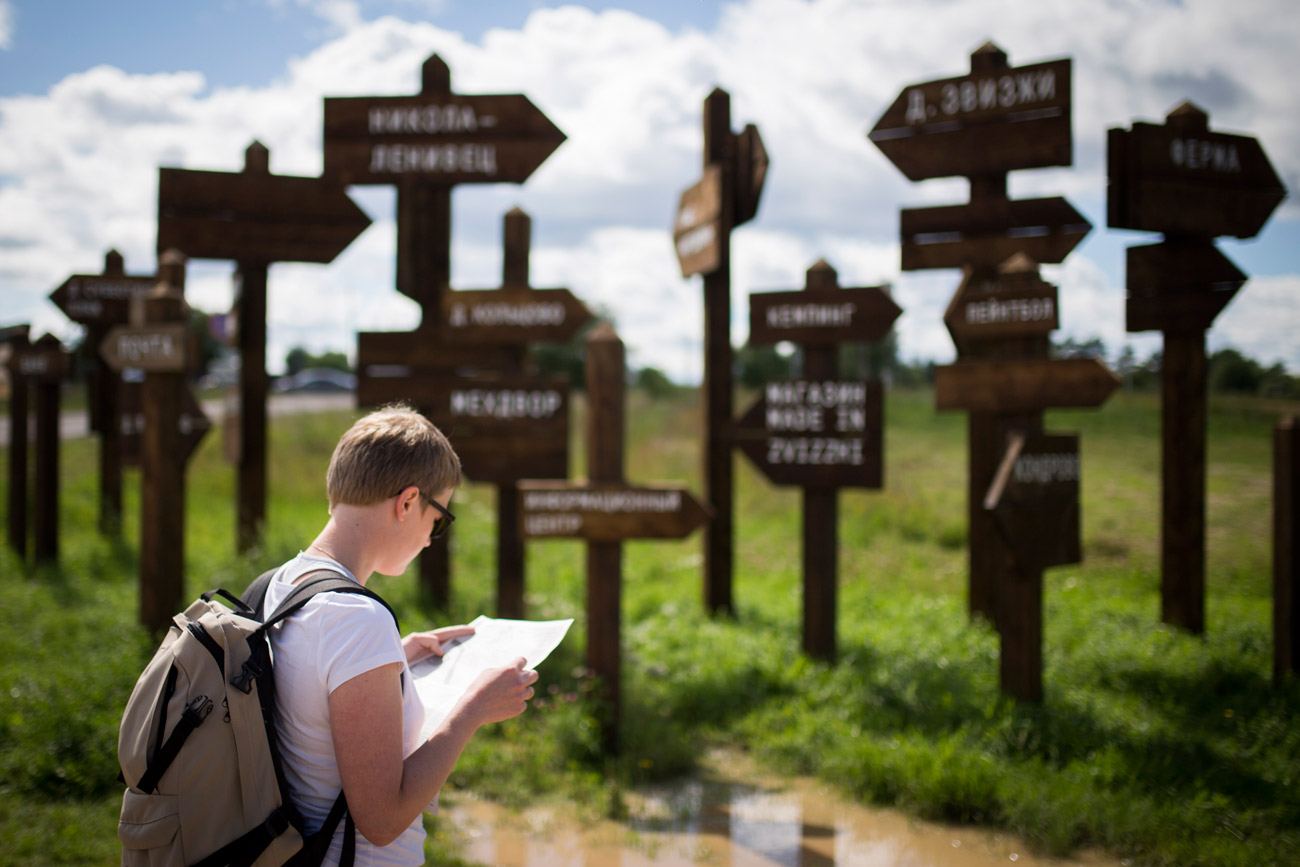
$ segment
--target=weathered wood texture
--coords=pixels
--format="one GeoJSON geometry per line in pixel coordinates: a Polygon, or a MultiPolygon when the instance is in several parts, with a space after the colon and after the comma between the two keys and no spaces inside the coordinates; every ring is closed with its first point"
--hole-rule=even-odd
{"type": "Polygon", "coordinates": [[[1205,583],[1207,364],[1204,332],[1187,333],[1166,332],[1161,369],[1162,393],[1162,527],[1161,531],[1162,621],[1199,635],[1205,631],[1205,583]]]}
{"type": "Polygon", "coordinates": [[[372,222],[347,194],[344,185],[332,179],[273,175],[269,173],[269,154],[264,146],[254,141],[245,152],[245,166],[242,172],[201,171],[171,168],[159,169],[158,218],[158,250],[181,249],[188,257],[264,263],[287,261],[329,263],[372,222]]]}
{"type": "Polygon", "coordinates": [[[238,342],[241,361],[239,379],[239,448],[236,462],[237,504],[236,546],[239,553],[245,554],[256,548],[261,539],[266,516],[267,474],[267,407],[268,377],[266,371],[267,266],[265,262],[249,261],[239,263],[236,275],[236,296],[238,308],[238,342]]]}
{"type": "Polygon", "coordinates": [[[1274,638],[1274,682],[1279,685],[1285,677],[1300,674],[1300,643],[1297,639],[1300,628],[1300,423],[1294,415],[1277,423],[1274,435],[1274,488],[1273,492],[1274,598],[1273,628],[1274,638]]]}
{"type": "MultiPolygon", "coordinates": [[[[590,542],[587,547],[587,612],[588,634],[587,664],[603,684],[605,705],[602,730],[602,737],[606,754],[618,753],[621,716],[621,617],[622,545],[618,542],[590,542]]],[[[602,323],[586,340],[586,383],[590,409],[587,428],[588,474],[593,483],[623,483],[625,458],[625,348],[611,326],[602,323]]]]}
{"type": "MultiPolygon", "coordinates": [[[[172,615],[181,608],[184,583],[184,469],[178,415],[186,385],[182,371],[157,371],[146,374],[141,390],[144,425],[142,433],[140,547],[140,623],[155,633],[166,629],[172,615]]],[[[159,261],[160,287],[143,302],[143,327],[185,321],[187,313],[183,296],[185,260],[177,251],[167,251],[159,261]]]]}
{"type": "Polygon", "coordinates": [[[7,525],[9,544],[17,554],[20,561],[25,561],[28,549],[28,500],[29,486],[28,453],[29,431],[28,426],[29,390],[26,378],[19,375],[18,356],[30,345],[27,327],[9,331],[7,342],[9,346],[10,416],[10,437],[8,449],[8,470],[7,525]]]}
{"type": "Polygon", "coordinates": [[[962,267],[974,261],[1000,262],[1018,253],[1040,263],[1061,263],[1091,230],[1091,224],[1063,197],[1020,200],[991,199],[959,205],[900,210],[901,268],[905,271],[938,268],[962,267]]]}
{"type": "MultiPolygon", "coordinates": [[[[60,426],[60,383],[67,371],[67,362],[65,358],[48,363],[48,367],[59,372],[31,377],[35,400],[35,471],[33,479],[33,556],[36,561],[57,562],[59,549],[59,459],[61,439],[60,426]]],[[[52,359],[63,355],[58,339],[46,333],[33,344],[33,349],[52,359]]]]}
{"type": "Polygon", "coordinates": [[[1003,173],[1015,169],[1071,165],[1072,159],[1071,108],[1071,60],[1065,59],[1010,68],[1005,53],[988,43],[972,54],[970,74],[906,87],[875,124],[868,137],[910,180],[1003,173]]]}
{"type": "Polygon", "coordinates": [[[731,316],[731,233],[735,225],[736,148],[731,126],[730,95],[717,88],[705,99],[703,115],[704,142],[703,167],[717,166],[719,177],[719,206],[716,268],[704,276],[704,347],[703,386],[705,435],[703,460],[704,498],[714,507],[714,516],[704,533],[705,610],[713,614],[733,613],[734,527],[734,468],[729,429],[733,414],[733,354],[730,338],[731,316]]]}
{"type": "Polygon", "coordinates": [[[1165,125],[1135,122],[1130,130],[1114,129],[1108,130],[1107,153],[1109,182],[1107,220],[1109,227],[1212,237],[1224,235],[1243,238],[1255,237],[1287,193],[1259,141],[1250,137],[1209,131],[1207,113],[1186,101],[1167,116],[1165,125]]]}

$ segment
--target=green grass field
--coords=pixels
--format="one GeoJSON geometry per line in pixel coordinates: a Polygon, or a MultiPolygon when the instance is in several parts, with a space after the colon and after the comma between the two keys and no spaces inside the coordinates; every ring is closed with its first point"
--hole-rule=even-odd
{"type": "MultiPolygon", "coordinates": [[[[515,806],[556,797],[582,815],[619,815],[623,793],[642,782],[689,774],[704,750],[720,743],[745,750],[771,769],[823,777],[861,801],[901,806],[919,816],[1007,828],[1049,854],[1097,845],[1136,864],[1265,865],[1294,863],[1300,837],[1300,683],[1271,684],[1271,431],[1280,414],[1300,412],[1298,404],[1212,399],[1209,433],[1207,631],[1199,638],[1159,624],[1159,405],[1153,395],[1118,393],[1101,411],[1048,413],[1047,428],[1081,433],[1084,562],[1045,573],[1044,703],[1026,707],[1003,698],[998,685],[998,635],[966,613],[965,415],[935,413],[930,392],[893,391],[887,396],[886,489],[840,493],[839,661],[829,666],[801,656],[800,491],[772,486],[737,455],[735,617],[712,619],[703,613],[701,540],[628,543],[624,550],[623,752],[616,760],[598,752],[600,712],[584,667],[584,548],[576,542],[529,543],[527,559],[528,616],[578,618],[566,642],[542,665],[539,698],[525,716],[479,734],[458,766],[451,784],[515,806]]],[[[123,541],[108,541],[96,533],[96,443],[78,440],[62,447],[61,560],[57,567],[26,569],[6,547],[0,559],[0,865],[117,863],[116,737],[121,708],[154,643],[136,624],[138,476],[128,474],[123,541]]],[[[323,477],[330,450],[353,412],[275,419],[271,430],[267,540],[248,560],[234,557],[234,479],[214,430],[187,469],[186,599],[215,585],[236,587],[305,546],[325,519],[323,477]]],[[[423,606],[414,575],[375,581],[409,629],[458,622],[495,611],[495,489],[471,484],[456,495],[451,610],[423,606]]],[[[631,481],[683,480],[699,492],[699,400],[688,392],[660,403],[630,395],[627,464],[631,481]]],[[[430,818],[430,863],[455,863],[454,836],[430,818]]],[[[574,473],[582,473],[582,445],[574,436],[574,473]]]]}

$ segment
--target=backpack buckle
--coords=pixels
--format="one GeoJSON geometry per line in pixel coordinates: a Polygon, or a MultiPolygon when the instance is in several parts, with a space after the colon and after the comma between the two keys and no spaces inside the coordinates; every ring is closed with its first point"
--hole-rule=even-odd
{"type": "Polygon", "coordinates": [[[245,694],[251,693],[252,683],[252,679],[263,677],[264,671],[251,660],[244,662],[241,668],[240,673],[231,679],[230,683],[245,694]]]}
{"type": "Polygon", "coordinates": [[[205,695],[199,695],[190,702],[182,713],[182,717],[188,720],[195,726],[200,725],[213,710],[214,706],[213,701],[205,695]]]}

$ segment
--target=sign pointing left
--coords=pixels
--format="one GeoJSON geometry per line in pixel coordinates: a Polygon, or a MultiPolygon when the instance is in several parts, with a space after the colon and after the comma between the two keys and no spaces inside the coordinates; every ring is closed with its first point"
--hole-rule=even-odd
{"type": "Polygon", "coordinates": [[[245,170],[238,173],[160,168],[158,203],[158,250],[179,249],[190,258],[221,259],[248,262],[330,262],[372,222],[349,197],[342,183],[321,178],[270,175],[266,148],[256,142],[247,150],[245,170]]]}

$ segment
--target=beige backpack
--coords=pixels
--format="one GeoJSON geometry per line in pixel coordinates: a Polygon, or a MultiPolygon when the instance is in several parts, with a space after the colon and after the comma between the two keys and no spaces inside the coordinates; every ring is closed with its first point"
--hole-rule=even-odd
{"type": "MultiPolygon", "coordinates": [[[[319,865],[347,808],[342,792],[320,832],[305,838],[302,819],[290,802],[276,742],[274,679],[266,630],[322,592],[349,592],[370,596],[387,606],[377,595],[342,575],[307,576],[269,617],[262,619],[262,603],[274,570],[261,575],[239,599],[223,589],[207,592],[177,616],[127,702],[119,734],[118,756],[126,788],[119,823],[123,865],[158,867],[219,867],[223,865],[319,865]],[[220,595],[234,608],[214,600],[220,595]]],[[[349,815],[345,823],[343,865],[352,863],[355,830],[349,815]]]]}

